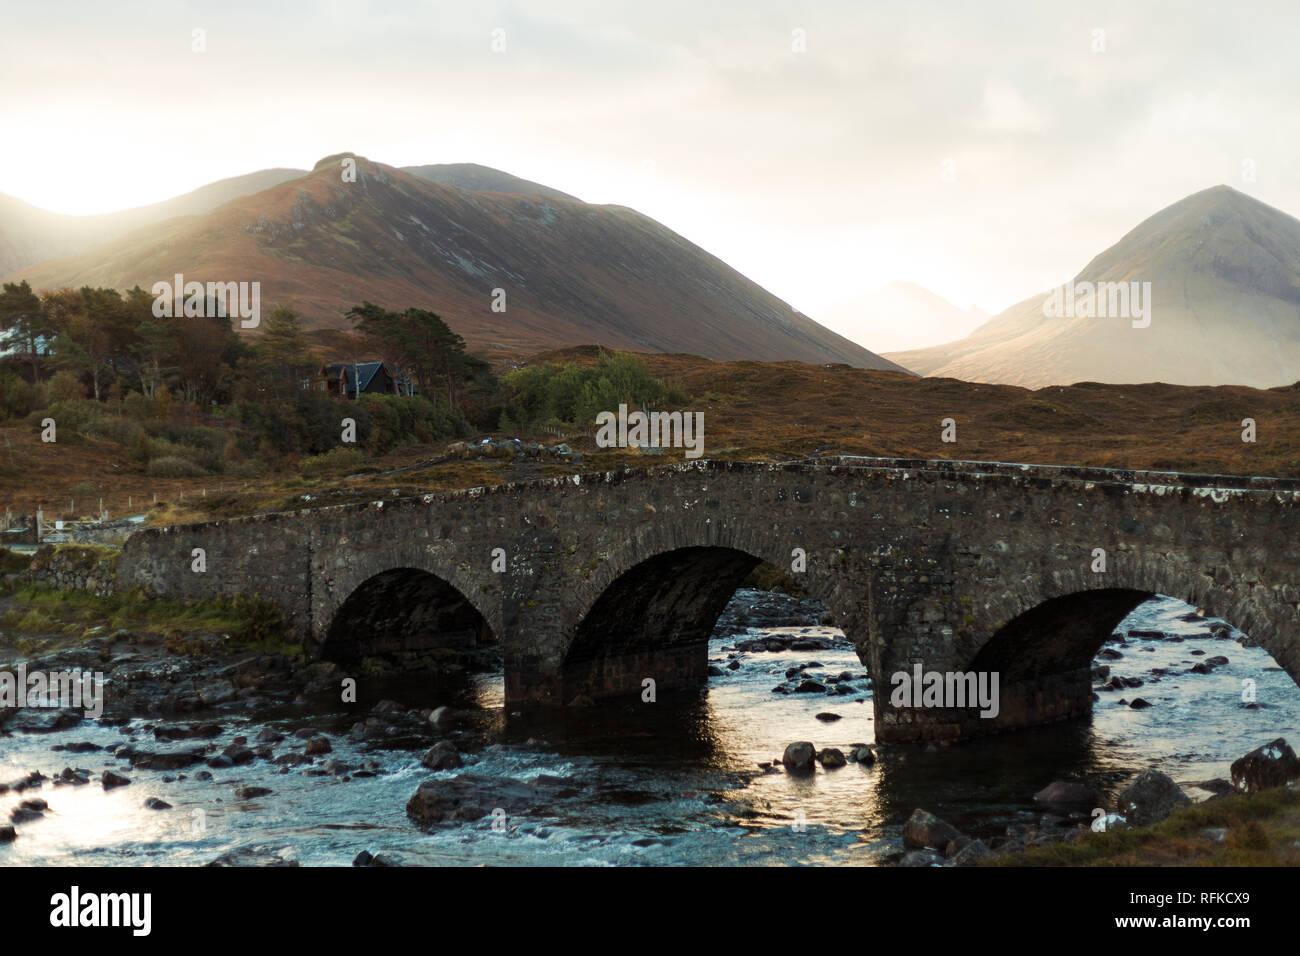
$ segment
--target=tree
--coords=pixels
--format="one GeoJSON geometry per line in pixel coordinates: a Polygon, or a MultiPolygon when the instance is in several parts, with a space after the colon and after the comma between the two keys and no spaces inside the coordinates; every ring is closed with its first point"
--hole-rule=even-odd
{"type": "Polygon", "coordinates": [[[150,321],[141,323],[135,330],[135,343],[132,349],[132,356],[137,374],[140,380],[142,392],[149,398],[153,398],[165,375],[174,370],[168,366],[175,348],[175,343],[172,331],[169,327],[158,322],[150,321]]]}
{"type": "Polygon", "coordinates": [[[40,298],[32,291],[28,282],[24,280],[19,284],[5,283],[0,298],[0,322],[6,343],[15,346],[18,353],[24,355],[31,365],[33,384],[40,384],[40,356],[50,336],[50,326],[40,298]]]}
{"type": "Polygon", "coordinates": [[[406,383],[407,394],[411,394],[413,381],[419,383],[422,393],[431,398],[435,386],[445,392],[449,406],[460,407],[464,404],[468,386],[492,379],[488,362],[468,353],[463,338],[448,327],[437,313],[413,307],[399,314],[365,301],[347,313],[358,330],[375,342],[386,362],[390,362],[406,383]]]}
{"type": "Polygon", "coordinates": [[[296,391],[302,378],[309,372],[312,360],[308,344],[304,335],[298,313],[288,304],[278,304],[271,309],[262,322],[262,332],[253,345],[254,363],[264,384],[276,390],[296,391]]]}

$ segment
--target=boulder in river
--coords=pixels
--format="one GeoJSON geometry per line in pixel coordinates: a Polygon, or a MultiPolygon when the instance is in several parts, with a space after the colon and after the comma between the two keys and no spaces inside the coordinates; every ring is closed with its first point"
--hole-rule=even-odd
{"type": "Polygon", "coordinates": [[[903,832],[903,842],[906,847],[918,849],[929,848],[941,850],[947,847],[948,843],[963,836],[959,830],[924,809],[919,808],[914,811],[905,824],[903,832]]]}
{"type": "Polygon", "coordinates": [[[298,861],[286,856],[285,848],[275,849],[258,846],[241,847],[225,852],[206,865],[210,867],[296,867],[300,865],[298,861]]]}
{"type": "Polygon", "coordinates": [[[832,769],[845,766],[847,762],[845,757],[842,751],[836,748],[825,748],[818,753],[817,757],[819,761],[825,769],[832,769]]]}
{"type": "Polygon", "coordinates": [[[463,766],[463,761],[454,744],[446,740],[438,742],[425,753],[422,759],[422,765],[427,768],[438,771],[456,769],[463,766]]]}
{"type": "Polygon", "coordinates": [[[796,742],[788,745],[785,749],[781,762],[789,773],[812,773],[815,769],[816,750],[812,742],[796,742]]]}
{"type": "Polygon", "coordinates": [[[1049,784],[1033,796],[1036,802],[1068,806],[1082,806],[1095,807],[1101,802],[1096,792],[1084,784],[1072,781],[1056,780],[1049,784]]]}
{"type": "Polygon", "coordinates": [[[1279,738],[1249,752],[1232,763],[1230,770],[1233,788],[1241,792],[1252,793],[1284,785],[1291,780],[1300,778],[1300,760],[1284,738],[1279,738]]]}
{"type": "Polygon", "coordinates": [[[102,787],[105,791],[130,784],[132,780],[110,770],[104,772],[101,778],[102,787]]]}
{"type": "Polygon", "coordinates": [[[992,851],[982,840],[972,839],[959,850],[949,857],[950,865],[957,866],[969,866],[974,865],[983,859],[992,855],[992,851]]]}
{"type": "Polygon", "coordinates": [[[1190,805],[1191,801],[1172,778],[1158,770],[1148,769],[1142,773],[1121,792],[1118,799],[1119,811],[1130,825],[1143,826],[1159,822],[1181,807],[1190,805]]]}
{"type": "Polygon", "coordinates": [[[423,781],[406,806],[407,815],[420,827],[426,828],[444,823],[474,821],[499,809],[510,815],[526,812],[538,806],[553,806],[568,788],[569,780],[539,777],[531,785],[516,779],[466,773],[447,778],[435,777],[423,781]]]}

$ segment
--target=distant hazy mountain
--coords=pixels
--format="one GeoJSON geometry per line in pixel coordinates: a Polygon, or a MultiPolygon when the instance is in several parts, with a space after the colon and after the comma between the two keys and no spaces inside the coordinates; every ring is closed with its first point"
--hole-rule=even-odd
{"type": "Polygon", "coordinates": [[[311,328],[346,328],[345,310],[365,299],[393,308],[420,306],[435,310],[475,348],[532,351],[591,343],[643,351],[687,352],[718,359],[794,360],[900,370],[895,365],[811,320],[699,247],[646,216],[620,206],[591,205],[497,171],[468,165],[421,167],[418,175],[356,157],[357,181],[342,181],[342,154],[322,159],[310,173],[251,195],[239,196],[204,214],[154,223],[85,253],[19,270],[37,288],[89,285],[146,288],[177,273],[198,281],[260,281],[262,302],[293,301],[311,328]],[[496,289],[505,290],[505,311],[493,310],[496,289]]]}
{"type": "Polygon", "coordinates": [[[1085,381],[1117,383],[1160,382],[1191,385],[1235,384],[1271,388],[1300,381],[1300,220],[1224,185],[1191,195],[1152,216],[1086,265],[1073,282],[1151,283],[1150,325],[1137,329],[1128,317],[1085,318],[1045,317],[1046,292],[1011,307],[963,339],[935,347],[890,353],[886,356],[923,375],[1036,387],[1085,381]]]}
{"type": "Polygon", "coordinates": [[[817,317],[822,323],[856,341],[870,343],[881,351],[918,348],[950,341],[968,334],[989,318],[988,313],[976,308],[962,309],[934,293],[914,283],[894,282],[879,291],[856,297],[820,311],[817,317]]]}
{"type": "Polygon", "coordinates": [[[268,169],[215,182],[178,197],[154,204],[113,213],[88,216],[73,216],[51,213],[0,193],[0,275],[7,275],[44,260],[76,254],[99,244],[119,237],[137,228],[178,216],[205,213],[234,198],[259,192],[285,181],[305,175],[305,171],[292,169],[268,169]]]}

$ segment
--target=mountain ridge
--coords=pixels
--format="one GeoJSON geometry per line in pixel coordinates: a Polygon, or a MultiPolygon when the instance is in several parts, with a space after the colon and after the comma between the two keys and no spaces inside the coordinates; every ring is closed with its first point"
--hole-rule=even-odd
{"type": "Polygon", "coordinates": [[[1003,311],[964,338],[929,348],[884,353],[919,374],[1029,387],[1097,381],[1119,384],[1156,381],[1188,385],[1244,385],[1264,388],[1288,385],[1300,379],[1300,220],[1228,186],[1220,185],[1196,192],[1152,214],[1088,262],[1070,282],[1150,282],[1152,326],[1134,329],[1129,317],[1051,318],[1044,315],[1045,293],[1027,298],[1003,311]]]}
{"type": "MultiPolygon", "coordinates": [[[[205,214],[156,222],[83,254],[45,262],[10,275],[42,288],[88,285],[147,287],[178,272],[201,281],[261,281],[263,302],[292,301],[312,328],[349,329],[345,310],[365,298],[392,307],[420,306],[436,310],[475,348],[521,352],[596,342],[607,347],[694,353],[710,358],[840,362],[861,367],[903,369],[816,323],[668,227],[625,207],[589,205],[571,197],[527,191],[538,186],[497,171],[491,183],[516,192],[475,192],[344,152],[323,158],[311,172],[253,194],[235,197],[205,214]],[[355,162],[356,182],[344,182],[341,166],[348,156],[355,162]],[[492,311],[496,288],[505,290],[505,312],[492,311]]],[[[434,169],[444,178],[482,174],[455,164],[434,169]]]]}

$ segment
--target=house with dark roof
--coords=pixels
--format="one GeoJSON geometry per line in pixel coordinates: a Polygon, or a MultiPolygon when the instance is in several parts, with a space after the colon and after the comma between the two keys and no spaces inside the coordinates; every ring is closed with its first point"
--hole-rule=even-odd
{"type": "Polygon", "coordinates": [[[397,394],[400,381],[383,362],[364,362],[360,363],[335,363],[323,368],[320,373],[325,388],[330,394],[355,400],[358,396],[358,382],[360,394],[397,394]]]}

